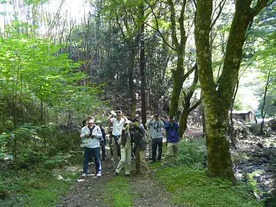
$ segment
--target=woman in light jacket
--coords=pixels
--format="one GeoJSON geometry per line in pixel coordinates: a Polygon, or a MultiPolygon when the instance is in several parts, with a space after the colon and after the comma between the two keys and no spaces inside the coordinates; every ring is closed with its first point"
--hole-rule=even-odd
{"type": "Polygon", "coordinates": [[[88,168],[89,158],[92,156],[94,158],[96,167],[96,176],[99,177],[101,176],[102,170],[101,162],[100,157],[100,138],[102,137],[102,133],[100,127],[96,125],[94,125],[94,119],[90,117],[87,121],[87,125],[82,128],[80,137],[82,138],[82,142],[83,142],[82,146],[84,147],[84,155],[83,168],[83,172],[82,176],[85,177],[88,175],[88,168]]]}

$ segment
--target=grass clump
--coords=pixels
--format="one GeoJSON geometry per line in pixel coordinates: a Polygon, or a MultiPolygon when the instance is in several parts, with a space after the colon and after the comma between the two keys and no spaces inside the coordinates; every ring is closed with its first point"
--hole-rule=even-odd
{"type": "Polygon", "coordinates": [[[116,207],[128,207],[133,206],[133,197],[130,191],[130,184],[128,179],[124,177],[120,176],[116,177],[107,183],[107,187],[108,191],[107,198],[105,202],[111,204],[111,206],[116,207]]]}

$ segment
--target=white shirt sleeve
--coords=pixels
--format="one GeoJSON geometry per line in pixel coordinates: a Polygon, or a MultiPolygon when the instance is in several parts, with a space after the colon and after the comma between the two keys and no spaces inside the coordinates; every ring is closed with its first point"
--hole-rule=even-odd
{"type": "Polygon", "coordinates": [[[86,126],[82,128],[81,131],[80,137],[83,138],[85,138],[86,135],[90,133],[88,127],[86,126]]]}
{"type": "Polygon", "coordinates": [[[98,138],[103,136],[102,133],[102,132],[99,126],[95,126],[94,130],[93,128],[92,136],[94,136],[98,138]]]}

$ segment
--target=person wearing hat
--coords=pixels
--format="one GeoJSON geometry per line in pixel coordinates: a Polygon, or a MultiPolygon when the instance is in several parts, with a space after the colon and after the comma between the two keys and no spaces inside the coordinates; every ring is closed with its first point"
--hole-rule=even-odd
{"type": "Polygon", "coordinates": [[[168,122],[167,120],[164,124],[165,130],[166,128],[167,148],[167,152],[165,156],[165,158],[172,157],[172,156],[176,157],[178,155],[179,145],[179,140],[180,142],[179,135],[179,125],[177,121],[175,120],[174,116],[170,116],[168,122]]]}
{"type": "Polygon", "coordinates": [[[100,127],[94,124],[94,119],[90,117],[87,120],[87,125],[83,127],[82,127],[80,136],[82,139],[83,144],[82,145],[84,148],[84,155],[83,168],[83,172],[82,177],[86,177],[88,174],[88,168],[89,158],[93,157],[95,161],[96,171],[96,176],[99,177],[101,176],[102,170],[101,162],[100,157],[100,138],[102,137],[102,133],[100,127]]]}
{"type": "Polygon", "coordinates": [[[148,175],[151,174],[150,169],[145,159],[145,152],[147,145],[148,144],[144,141],[143,136],[145,136],[145,132],[146,133],[143,125],[140,121],[139,119],[135,118],[133,121],[133,125],[130,131],[131,131],[131,136],[132,140],[135,144],[136,148],[135,153],[136,173],[140,173],[141,172],[141,168],[143,168],[148,175]]]}
{"type": "Polygon", "coordinates": [[[121,156],[120,151],[120,147],[118,141],[121,136],[123,128],[123,127],[125,123],[128,119],[123,115],[121,110],[117,110],[114,115],[114,111],[111,111],[111,115],[108,118],[108,119],[110,122],[110,126],[112,126],[112,137],[111,137],[113,145],[113,159],[116,161],[119,159],[117,158],[121,156]],[[113,116],[115,115],[116,113],[116,117],[113,116]]]}
{"type": "Polygon", "coordinates": [[[131,167],[131,138],[129,129],[130,127],[130,121],[126,121],[125,126],[124,124],[124,129],[122,130],[122,134],[120,139],[119,140],[121,154],[121,158],[118,164],[114,174],[118,176],[123,167],[125,168],[125,175],[128,176],[130,175],[131,167]]]}
{"type": "Polygon", "coordinates": [[[163,134],[162,130],[164,127],[164,123],[161,119],[160,121],[160,117],[158,113],[156,113],[152,118],[147,121],[146,126],[148,128],[149,134],[152,140],[152,143],[150,147],[152,148],[151,153],[152,151],[152,163],[156,162],[157,161],[161,161],[162,152],[163,138],[163,134]],[[158,150],[158,156],[157,153],[157,148],[158,150]]]}

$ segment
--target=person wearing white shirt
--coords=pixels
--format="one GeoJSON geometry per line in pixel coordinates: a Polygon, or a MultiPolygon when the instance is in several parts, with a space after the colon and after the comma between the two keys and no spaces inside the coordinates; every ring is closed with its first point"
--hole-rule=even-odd
{"type": "Polygon", "coordinates": [[[120,150],[120,147],[118,143],[119,138],[121,137],[123,128],[126,121],[128,121],[128,119],[123,115],[121,111],[116,111],[116,116],[117,117],[113,117],[115,114],[113,114],[108,118],[110,122],[110,125],[112,125],[112,137],[111,137],[113,145],[113,158],[115,161],[119,159],[117,158],[121,156],[120,150]]]}
{"type": "Polygon", "coordinates": [[[84,155],[83,168],[83,172],[82,176],[85,177],[88,175],[88,167],[89,159],[92,155],[95,161],[96,171],[96,176],[99,177],[101,176],[102,170],[101,162],[100,157],[100,138],[102,137],[102,133],[100,127],[96,125],[94,125],[94,119],[90,117],[87,121],[87,125],[83,127],[82,127],[80,136],[82,139],[82,145],[84,148],[84,155]]]}

